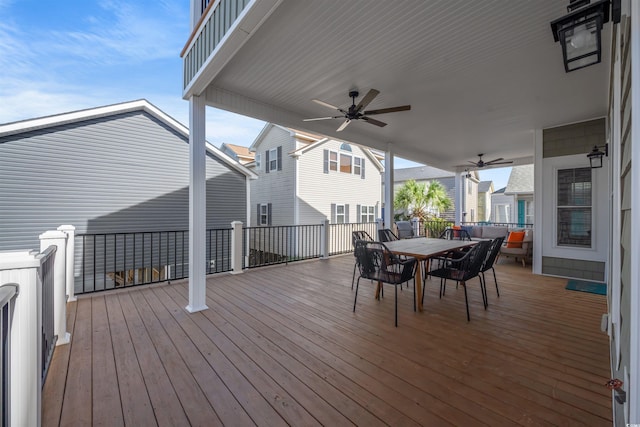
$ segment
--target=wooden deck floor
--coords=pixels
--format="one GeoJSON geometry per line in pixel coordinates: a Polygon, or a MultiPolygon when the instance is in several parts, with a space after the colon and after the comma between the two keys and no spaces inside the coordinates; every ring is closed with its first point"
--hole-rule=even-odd
{"type": "Polygon", "coordinates": [[[469,284],[471,323],[466,322],[463,290],[448,286],[446,297],[439,301],[436,281],[428,282],[424,313],[413,313],[412,290],[399,292],[399,328],[393,326],[393,289],[387,286],[384,300],[374,301],[372,284],[362,281],[355,315],[352,310],[354,292],[350,288],[353,256],[252,270],[240,275],[221,275],[208,279],[208,310],[193,315],[185,311],[188,292],[186,282],[98,295],[69,304],[68,321],[72,337],[71,345],[57,347],[43,393],[43,425],[170,426],[193,425],[337,426],[484,425],[612,425],[610,394],[603,385],[609,377],[608,338],[599,328],[601,314],[607,311],[604,296],[564,290],[566,280],[537,276],[506,259],[497,266],[501,298],[497,298],[492,279],[488,284],[490,308],[484,312],[476,279],[469,284]]]}

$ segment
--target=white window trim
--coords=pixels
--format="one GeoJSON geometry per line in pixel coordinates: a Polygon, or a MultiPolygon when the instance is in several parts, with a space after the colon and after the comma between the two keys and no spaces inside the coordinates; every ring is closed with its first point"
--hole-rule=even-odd
{"type": "Polygon", "coordinates": [[[375,206],[373,205],[361,205],[360,208],[360,218],[357,219],[361,223],[366,223],[375,222],[375,206]]]}
{"type": "Polygon", "coordinates": [[[352,153],[346,151],[328,150],[328,168],[329,172],[347,173],[340,170],[340,156],[342,155],[351,157],[351,171],[347,174],[353,175],[362,176],[362,166],[365,161],[365,157],[356,156],[352,153]],[[359,170],[357,174],[355,171],[355,159],[359,159],[360,165],[358,166],[359,170]],[[331,160],[331,154],[333,153],[337,156],[335,161],[331,160]],[[335,164],[335,169],[331,168],[332,163],[335,164]]]}
{"type": "Polygon", "coordinates": [[[592,168],[591,173],[591,205],[588,206],[591,211],[591,232],[590,236],[591,240],[590,247],[565,244],[559,244],[558,239],[558,210],[561,208],[588,208],[585,206],[563,206],[558,205],[558,172],[562,170],[586,168],[587,166],[580,165],[576,166],[567,165],[565,166],[557,166],[553,168],[554,172],[553,178],[554,186],[553,211],[553,248],[567,249],[579,251],[596,251],[596,232],[595,224],[596,218],[596,199],[594,173],[592,168]]]}
{"type": "Polygon", "coordinates": [[[260,204],[260,211],[258,214],[258,223],[260,226],[264,226],[268,225],[268,204],[260,204]],[[263,223],[263,216],[265,220],[263,223]]]}
{"type": "Polygon", "coordinates": [[[257,153],[255,155],[255,166],[257,170],[259,170],[261,166],[261,154],[257,153]]]}
{"type": "Polygon", "coordinates": [[[266,167],[268,168],[270,172],[273,171],[277,171],[278,167],[278,157],[277,152],[278,154],[277,148],[274,148],[269,150],[269,163],[266,167]]]}
{"type": "Polygon", "coordinates": [[[346,205],[344,204],[336,204],[335,207],[335,218],[336,224],[342,224],[346,223],[346,205]],[[340,214],[339,215],[338,211],[341,206],[342,208],[342,213],[340,214]],[[342,216],[342,222],[339,221],[339,216],[342,216]]]}

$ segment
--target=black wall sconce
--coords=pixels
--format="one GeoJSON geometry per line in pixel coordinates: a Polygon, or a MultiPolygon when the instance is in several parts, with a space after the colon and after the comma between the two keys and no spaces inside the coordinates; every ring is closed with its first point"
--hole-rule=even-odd
{"type": "Polygon", "coordinates": [[[599,0],[591,4],[590,0],[571,0],[567,8],[568,14],[550,23],[555,42],[560,41],[563,54],[564,67],[566,72],[574,71],[601,62],[602,47],[601,38],[602,25],[609,21],[610,11],[614,23],[620,23],[621,7],[620,0],[599,0]]]}
{"type": "Polygon", "coordinates": [[[595,145],[592,150],[587,156],[589,158],[591,167],[592,169],[597,168],[602,168],[603,164],[603,157],[606,156],[608,157],[608,144],[605,144],[602,146],[595,145]],[[604,151],[600,151],[600,147],[604,149],[604,151]]]}

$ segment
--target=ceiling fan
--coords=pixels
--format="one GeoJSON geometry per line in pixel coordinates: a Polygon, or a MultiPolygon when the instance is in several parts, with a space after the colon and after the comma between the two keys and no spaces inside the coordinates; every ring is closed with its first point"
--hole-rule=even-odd
{"type": "Polygon", "coordinates": [[[406,111],[411,109],[410,105],[399,106],[395,107],[364,111],[364,109],[380,92],[375,89],[370,89],[368,93],[363,97],[356,106],[355,100],[360,95],[357,90],[350,91],[348,96],[352,98],[352,105],[346,109],[343,109],[319,100],[313,99],[314,102],[329,108],[339,111],[341,115],[304,119],[304,121],[313,121],[334,119],[343,117],[346,119],[337,129],[338,132],[343,130],[350,124],[352,120],[363,120],[369,123],[383,128],[387,123],[368,117],[374,115],[383,114],[401,111],[406,111]]]}
{"type": "Polygon", "coordinates": [[[504,159],[503,158],[499,158],[489,161],[483,161],[482,156],[485,154],[478,154],[479,159],[477,162],[469,161],[467,162],[474,165],[478,168],[482,168],[482,167],[495,165],[506,164],[510,164],[514,162],[512,161],[503,161],[504,159]]]}

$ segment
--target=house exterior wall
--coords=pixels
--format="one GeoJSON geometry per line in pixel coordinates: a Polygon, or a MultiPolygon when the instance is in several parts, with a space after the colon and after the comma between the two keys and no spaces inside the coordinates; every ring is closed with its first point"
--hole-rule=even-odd
{"type": "Polygon", "coordinates": [[[478,222],[478,181],[474,179],[465,178],[464,181],[464,199],[463,222],[478,222]]]}
{"type": "Polygon", "coordinates": [[[543,211],[542,232],[544,236],[552,236],[552,238],[542,239],[542,273],[582,279],[601,281],[605,280],[605,274],[601,264],[606,262],[608,254],[609,230],[609,205],[607,197],[608,173],[608,162],[600,169],[591,169],[591,192],[592,202],[591,219],[591,247],[578,248],[580,247],[561,246],[557,244],[557,176],[559,170],[590,167],[586,154],[596,145],[603,145],[605,141],[605,119],[597,119],[585,122],[543,130],[543,139],[542,190],[538,201],[543,203],[543,211]],[[565,260],[558,264],[557,259],[565,260]],[[579,266],[575,263],[579,260],[579,266]]]}
{"type": "MultiPolygon", "coordinates": [[[[63,224],[73,224],[76,228],[76,234],[180,230],[188,230],[189,182],[188,139],[146,112],[134,111],[0,138],[0,250],[39,248],[38,234],[63,224]]],[[[207,193],[207,228],[229,228],[232,220],[246,221],[246,177],[231,169],[209,154],[206,161],[207,193]]]]}
{"type": "Polygon", "coordinates": [[[491,200],[489,192],[478,193],[478,212],[477,221],[488,221],[490,218],[490,214],[491,200]]]}
{"type": "Polygon", "coordinates": [[[320,146],[304,153],[297,160],[299,181],[298,190],[299,224],[317,224],[326,218],[335,223],[335,214],[331,211],[332,205],[339,204],[347,206],[348,216],[346,222],[353,223],[362,222],[358,215],[358,206],[375,206],[375,219],[381,214],[380,190],[382,178],[379,169],[362,149],[355,145],[350,145],[352,156],[364,159],[364,179],[359,175],[337,171],[330,171],[324,174],[324,150],[330,150],[350,154],[340,150],[342,142],[330,140],[320,146]]]}
{"type": "Polygon", "coordinates": [[[257,227],[259,219],[258,204],[272,204],[271,225],[290,225],[295,224],[294,202],[295,194],[295,159],[287,154],[295,150],[295,140],[291,132],[278,126],[269,125],[268,131],[256,147],[256,156],[260,155],[260,166],[256,166],[253,170],[258,176],[257,180],[251,181],[251,202],[252,206],[251,225],[257,227]],[[282,165],[280,170],[266,172],[266,151],[277,148],[281,146],[281,159],[282,165]]]}
{"type": "Polygon", "coordinates": [[[495,193],[491,195],[491,213],[490,220],[493,222],[515,222],[514,216],[517,208],[515,198],[513,195],[506,195],[503,193],[495,193]],[[508,218],[499,218],[501,207],[499,206],[508,206],[508,218]]]}

